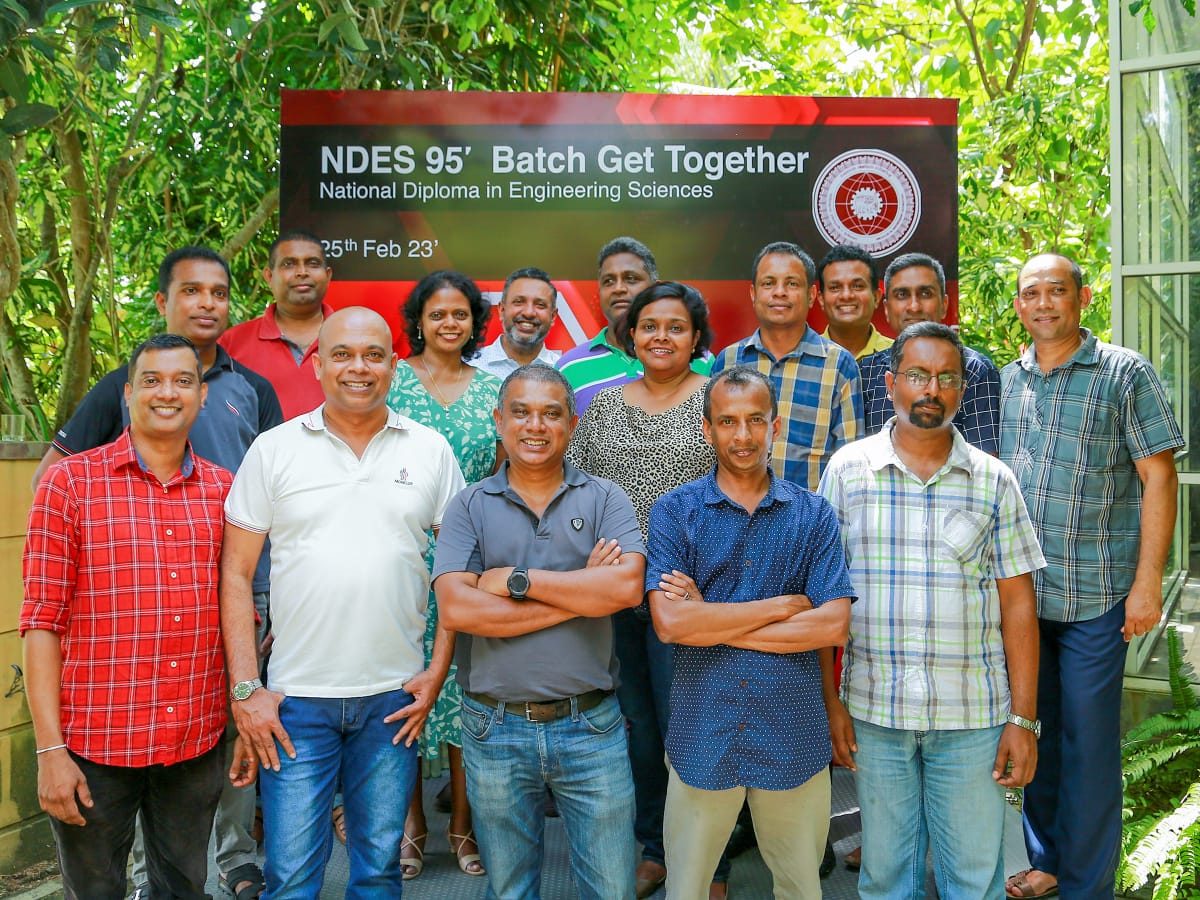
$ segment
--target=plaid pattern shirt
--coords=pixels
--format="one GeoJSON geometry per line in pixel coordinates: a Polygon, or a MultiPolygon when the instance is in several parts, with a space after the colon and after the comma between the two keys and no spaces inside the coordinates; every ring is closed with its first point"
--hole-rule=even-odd
{"type": "Polygon", "coordinates": [[[1004,723],[1010,699],[996,579],[1015,577],[1045,565],[1016,481],[1006,465],[968,444],[956,430],[949,459],[928,482],[922,482],[899,459],[891,441],[892,424],[835,454],[819,488],[837,512],[851,580],[858,598],[851,611],[850,635],[843,664],[842,697],[852,717],[884,727],[909,730],[982,729],[1004,723]]]}
{"type": "MultiPolygon", "coordinates": [[[[960,407],[952,422],[969,443],[992,455],[999,454],[999,413],[1000,381],[998,369],[989,358],[969,347],[966,349],[966,367],[965,380],[960,407]]],[[[890,368],[892,351],[888,349],[863,358],[858,362],[861,372],[867,434],[877,434],[894,415],[894,406],[888,395],[884,375],[890,368]]]]}
{"type": "Polygon", "coordinates": [[[837,449],[863,435],[863,410],[859,371],[852,354],[819,335],[808,326],[798,346],[777,360],[762,346],[760,330],[718,354],[712,370],[713,375],[733,366],[748,365],[772,379],[776,390],[783,426],[772,448],[772,468],[776,475],[811,490],[815,489],[830,458],[837,449]]]}
{"type": "Polygon", "coordinates": [[[227,471],[188,452],[181,471],[164,484],[142,467],[126,430],[116,442],[70,457],[51,468],[37,489],[30,515],[23,564],[25,592],[19,630],[46,629],[62,636],[61,720],[64,740],[73,752],[100,764],[129,767],[177,763],[207,753],[221,737],[226,722],[226,687],[217,595],[218,566],[223,528],[223,503],[233,478],[227,471]]]}
{"type": "Polygon", "coordinates": [[[1134,462],[1162,451],[1182,449],[1184,441],[1163,386],[1149,361],[1134,351],[1099,341],[1088,329],[1081,329],[1083,343],[1069,361],[1043,375],[1033,347],[1003,370],[1001,458],[1010,465],[1019,482],[1049,564],[1035,576],[1039,617],[1060,622],[1086,621],[1103,615],[1124,599],[1132,585],[1140,549],[1141,485],[1134,462]]]}

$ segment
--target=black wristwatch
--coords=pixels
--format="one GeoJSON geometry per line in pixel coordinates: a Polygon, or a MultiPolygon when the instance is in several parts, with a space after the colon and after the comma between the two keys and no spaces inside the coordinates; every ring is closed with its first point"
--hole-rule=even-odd
{"type": "Polygon", "coordinates": [[[510,596],[516,600],[524,600],[530,585],[530,581],[527,567],[516,567],[507,579],[507,586],[510,596]]]}

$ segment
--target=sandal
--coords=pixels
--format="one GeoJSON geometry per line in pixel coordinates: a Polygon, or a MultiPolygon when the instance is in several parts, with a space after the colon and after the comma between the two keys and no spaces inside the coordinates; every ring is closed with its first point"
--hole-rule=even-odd
{"type": "Polygon", "coordinates": [[[423,870],[424,842],[427,836],[427,832],[411,837],[405,832],[402,837],[400,862],[403,880],[410,880],[419,876],[423,870]],[[410,847],[415,856],[406,855],[410,847]]]}
{"type": "Polygon", "coordinates": [[[343,845],[347,844],[347,835],[345,823],[344,806],[339,804],[332,809],[332,823],[335,835],[343,845]]]}
{"type": "Polygon", "coordinates": [[[450,848],[456,856],[459,868],[463,873],[474,876],[484,876],[486,872],[482,864],[480,854],[476,852],[463,852],[469,841],[478,850],[478,845],[472,829],[465,834],[457,834],[447,830],[447,838],[450,848]]]}
{"type": "Polygon", "coordinates": [[[1034,889],[1027,876],[1034,871],[1041,871],[1030,868],[1014,874],[1005,881],[1005,892],[1007,897],[1014,898],[1021,898],[1021,900],[1034,900],[1034,898],[1040,898],[1057,896],[1059,892],[1057,881],[1052,885],[1039,892],[1034,889]]]}
{"type": "Polygon", "coordinates": [[[221,886],[238,900],[257,900],[265,890],[266,884],[261,870],[255,863],[247,863],[233,868],[227,874],[220,874],[218,879],[221,886]],[[240,888],[236,888],[239,884],[244,885],[240,888]]]}

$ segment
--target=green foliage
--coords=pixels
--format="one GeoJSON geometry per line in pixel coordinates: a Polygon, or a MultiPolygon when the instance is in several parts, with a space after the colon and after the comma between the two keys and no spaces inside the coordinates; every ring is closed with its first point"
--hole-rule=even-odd
{"type": "MultiPolygon", "coordinates": [[[[234,268],[234,316],[254,315],[264,304],[261,269],[278,209],[278,126],[280,89],[371,89],[606,90],[620,88],[659,12],[651,0],[598,3],[564,0],[551,6],[516,0],[479,3],[474,0],[295,0],[250,4],[228,0],[143,0],[139,2],[0,0],[0,360],[4,367],[0,406],[25,412],[33,427],[44,436],[69,416],[92,380],[118,363],[131,343],[162,324],[153,303],[157,265],[167,250],[191,242],[219,247],[234,268]]],[[[656,48],[669,54],[678,42],[666,28],[656,48]]]]}
{"type": "Polygon", "coordinates": [[[986,350],[1000,366],[1016,356],[1027,337],[1012,308],[1016,274],[1025,258],[1053,248],[1077,258],[1097,295],[1083,322],[1106,338],[1109,328],[1109,283],[1108,56],[1106,7],[1098,0],[1063,0],[1049,5],[1030,0],[983,0],[944,2],[913,0],[896,7],[850,0],[815,0],[802,4],[781,0],[698,9],[701,23],[674,73],[677,79],[705,86],[766,93],[949,97],[959,99],[960,321],[965,342],[986,350]]]}
{"type": "MultiPolygon", "coordinates": [[[[1157,18],[1153,9],[1152,0],[1128,0],[1128,13],[1136,18],[1140,18],[1145,29],[1148,34],[1153,34],[1157,26],[1157,18]]],[[[1196,0],[1162,0],[1162,2],[1170,3],[1174,2],[1185,12],[1194,18],[1196,14],[1196,0]]]]}
{"type": "Polygon", "coordinates": [[[1150,718],[1129,731],[1122,750],[1124,792],[1122,858],[1117,873],[1117,885],[1125,890],[1136,889],[1154,878],[1154,900],[1200,897],[1197,862],[1200,858],[1200,703],[1191,682],[1195,672],[1183,658],[1181,638],[1173,627],[1167,631],[1169,674],[1173,709],[1150,718]]]}

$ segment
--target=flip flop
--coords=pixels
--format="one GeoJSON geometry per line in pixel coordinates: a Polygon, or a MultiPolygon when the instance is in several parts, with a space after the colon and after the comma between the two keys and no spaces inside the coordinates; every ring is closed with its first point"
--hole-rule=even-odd
{"type": "Polygon", "coordinates": [[[1035,870],[1030,868],[1009,876],[1005,883],[1005,892],[1007,897],[1014,898],[1018,900],[1035,900],[1041,898],[1057,896],[1059,892],[1057,881],[1051,886],[1040,892],[1036,891],[1027,879],[1028,874],[1035,870]]]}

